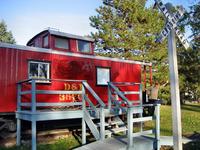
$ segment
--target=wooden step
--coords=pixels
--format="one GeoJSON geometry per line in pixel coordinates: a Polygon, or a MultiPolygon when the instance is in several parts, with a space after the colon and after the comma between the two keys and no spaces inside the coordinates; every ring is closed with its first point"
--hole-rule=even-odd
{"type": "Polygon", "coordinates": [[[133,133],[133,137],[143,136],[146,135],[153,134],[153,130],[147,130],[145,131],[133,133]]]}
{"type": "Polygon", "coordinates": [[[125,125],[123,124],[125,123],[120,120],[114,120],[108,123],[110,125],[125,125]]]}
{"type": "MultiPolygon", "coordinates": [[[[95,123],[97,127],[100,127],[100,122],[96,123],[95,123]]],[[[109,126],[110,125],[106,122],[105,121],[105,126],[109,126]]]]}
{"type": "Polygon", "coordinates": [[[151,115],[150,117],[146,117],[136,118],[133,119],[133,123],[138,122],[142,122],[149,121],[153,120],[153,117],[151,115]]]}
{"type": "Polygon", "coordinates": [[[124,126],[121,127],[110,129],[105,130],[105,135],[112,136],[110,135],[114,134],[126,131],[128,129],[124,126]]]}
{"type": "MultiPolygon", "coordinates": [[[[118,125],[124,125],[124,123],[123,122],[118,120],[116,120],[109,122],[110,123],[106,122],[105,121],[105,126],[118,125]]],[[[96,123],[94,123],[98,126],[96,127],[100,127],[100,122],[96,123]]]]}

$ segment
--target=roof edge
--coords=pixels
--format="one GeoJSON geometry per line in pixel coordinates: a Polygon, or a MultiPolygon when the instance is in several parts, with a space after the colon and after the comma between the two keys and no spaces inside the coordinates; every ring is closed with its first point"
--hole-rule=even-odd
{"type": "Polygon", "coordinates": [[[108,60],[117,62],[121,62],[128,63],[144,65],[148,66],[152,66],[152,63],[148,63],[139,61],[129,60],[125,60],[117,58],[113,58],[100,56],[88,55],[75,53],[65,52],[60,51],[51,49],[42,48],[26,46],[13,44],[5,43],[0,42],[0,49],[1,47],[3,48],[7,48],[18,49],[22,50],[38,52],[49,53],[64,55],[69,56],[79,57],[86,58],[90,58],[102,60],[108,60]]]}
{"type": "Polygon", "coordinates": [[[84,36],[77,35],[64,32],[54,30],[50,29],[45,29],[47,30],[44,30],[40,32],[33,37],[28,41],[26,45],[27,45],[33,41],[36,37],[46,32],[47,32],[51,35],[59,36],[69,38],[83,40],[91,42],[92,42],[96,41],[92,38],[84,36]]]}

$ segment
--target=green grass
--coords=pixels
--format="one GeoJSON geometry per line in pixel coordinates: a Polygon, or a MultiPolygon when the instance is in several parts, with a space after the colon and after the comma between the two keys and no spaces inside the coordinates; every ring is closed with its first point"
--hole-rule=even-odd
{"type": "Polygon", "coordinates": [[[183,105],[182,108],[183,112],[182,110],[182,122],[183,130],[183,134],[192,134],[194,131],[199,132],[200,132],[200,105],[183,105]]]}
{"type": "MultiPolygon", "coordinates": [[[[182,123],[182,134],[185,135],[189,135],[194,133],[195,132],[200,132],[200,104],[192,104],[190,105],[186,104],[188,105],[184,105],[181,107],[182,123]]],[[[172,135],[172,111],[171,106],[163,105],[165,106],[161,106],[160,117],[161,135],[165,135],[168,136],[172,135]]],[[[152,123],[148,123],[146,124],[147,128],[151,128],[152,127],[152,123]]]]}
{"type": "MultiPolygon", "coordinates": [[[[37,150],[68,150],[74,148],[78,146],[80,146],[80,145],[76,139],[72,136],[67,137],[69,138],[63,138],[56,141],[54,142],[56,143],[50,144],[38,144],[37,146],[37,150]]],[[[31,148],[30,146],[26,146],[24,145],[19,147],[13,146],[15,147],[6,148],[0,147],[0,150],[30,150],[31,148]]]]}
{"type": "MultiPolygon", "coordinates": [[[[194,133],[195,132],[200,133],[200,104],[194,104],[190,105],[183,105],[182,108],[182,127],[183,135],[190,135],[194,133]]],[[[38,150],[66,150],[74,148],[80,145],[76,139],[72,135],[67,138],[58,140],[53,144],[38,144],[38,147],[37,145],[38,150]]],[[[161,135],[168,135],[166,136],[172,135],[172,116],[171,106],[167,106],[163,105],[165,106],[161,106],[161,119],[160,117],[161,125],[161,135]]],[[[24,146],[20,146],[22,147],[1,148],[0,146],[0,150],[30,150],[30,147],[24,146]]],[[[191,143],[191,145],[189,145],[189,149],[191,150],[196,149],[197,146],[199,149],[200,142],[195,142],[197,143],[191,143]]],[[[152,122],[149,122],[145,124],[146,128],[152,128],[152,122]]]]}

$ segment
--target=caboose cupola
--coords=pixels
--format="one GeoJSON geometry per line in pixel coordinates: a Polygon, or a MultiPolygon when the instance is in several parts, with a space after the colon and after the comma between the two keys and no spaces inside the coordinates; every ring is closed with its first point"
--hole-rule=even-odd
{"type": "Polygon", "coordinates": [[[94,39],[91,38],[86,36],[82,36],[71,34],[53,30],[52,29],[48,29],[41,32],[36,35],[30,40],[27,42],[27,46],[31,46],[35,47],[46,48],[50,49],[63,51],[76,53],[87,54],[94,54],[94,39]]]}

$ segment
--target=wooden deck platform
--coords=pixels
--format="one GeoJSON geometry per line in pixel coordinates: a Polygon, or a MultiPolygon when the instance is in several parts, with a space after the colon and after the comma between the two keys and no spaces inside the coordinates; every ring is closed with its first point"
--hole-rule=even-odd
{"type": "MultiPolygon", "coordinates": [[[[128,139],[124,137],[111,137],[113,138],[108,138],[103,141],[96,141],[92,143],[85,145],[75,149],[76,150],[112,150],[127,150],[127,141],[128,139]]],[[[128,149],[131,150],[153,150],[153,137],[149,136],[142,136],[138,137],[134,137],[133,140],[134,146],[128,149]]],[[[171,136],[161,136],[160,139],[160,144],[162,145],[169,146],[173,146],[173,137],[171,136]]],[[[191,142],[191,140],[183,137],[182,141],[184,145],[185,144],[189,142],[191,142]]]]}
{"type": "MultiPolygon", "coordinates": [[[[113,138],[108,138],[102,141],[97,141],[83,146],[75,149],[76,150],[109,150],[126,150],[129,148],[127,147],[128,139],[124,137],[111,137],[113,138]]],[[[139,137],[135,137],[133,138],[134,142],[134,146],[130,148],[129,149],[130,150],[153,150],[153,138],[148,138],[141,136],[139,137]]]]}

